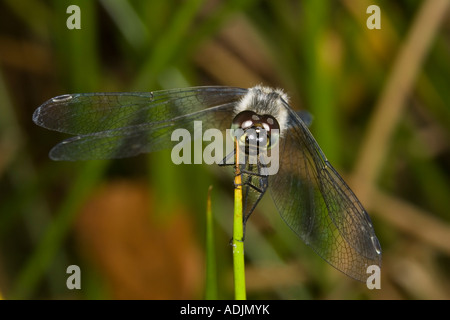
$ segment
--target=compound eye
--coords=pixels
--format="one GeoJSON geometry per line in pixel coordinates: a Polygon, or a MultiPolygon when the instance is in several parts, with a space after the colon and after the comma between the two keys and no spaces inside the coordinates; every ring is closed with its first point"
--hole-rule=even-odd
{"type": "Polygon", "coordinates": [[[264,115],[262,116],[261,117],[261,122],[262,126],[266,131],[268,136],[267,143],[267,147],[272,147],[278,142],[280,134],[280,127],[278,122],[275,118],[270,115],[264,115]]]}
{"type": "Polygon", "coordinates": [[[254,126],[255,122],[260,120],[260,118],[255,112],[248,110],[246,110],[236,115],[234,119],[233,118],[232,127],[234,129],[242,129],[244,130],[250,128],[254,126]]]}
{"type": "Polygon", "coordinates": [[[264,129],[265,129],[269,132],[273,129],[280,129],[280,127],[277,120],[273,117],[270,115],[264,115],[262,116],[261,117],[261,122],[263,125],[264,129]]]}

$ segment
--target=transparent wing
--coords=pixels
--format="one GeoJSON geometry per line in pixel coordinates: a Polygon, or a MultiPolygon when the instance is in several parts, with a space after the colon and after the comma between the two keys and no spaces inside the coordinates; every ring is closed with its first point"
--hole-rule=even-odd
{"type": "Polygon", "coordinates": [[[246,93],[246,89],[227,87],[194,87],[194,88],[166,90],[144,93],[95,93],[66,95],[52,98],[39,107],[33,114],[33,121],[37,124],[48,129],[78,135],[68,139],[55,146],[50,153],[50,157],[55,160],[76,160],[121,158],[171,147],[174,143],[170,139],[173,131],[178,128],[187,129],[192,135],[194,130],[193,125],[194,120],[202,121],[202,130],[213,128],[224,130],[230,127],[235,103],[246,93]]]}
{"type": "Polygon", "coordinates": [[[376,265],[381,266],[381,249],[368,215],[357,198],[340,176],[326,159],[317,143],[306,126],[297,114],[286,105],[289,113],[290,127],[280,140],[279,152],[279,170],[277,174],[270,176],[269,185],[271,195],[280,214],[289,227],[306,243],[310,246],[324,259],[333,266],[351,277],[364,282],[368,276],[366,272],[369,265],[376,265]]]}

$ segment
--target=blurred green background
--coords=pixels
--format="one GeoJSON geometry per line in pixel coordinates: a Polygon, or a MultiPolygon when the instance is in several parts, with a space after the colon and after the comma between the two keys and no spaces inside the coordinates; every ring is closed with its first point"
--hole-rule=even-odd
{"type": "Polygon", "coordinates": [[[114,91],[144,91],[202,85],[226,85],[246,87],[262,84],[286,89],[294,109],[306,109],[315,116],[311,130],[328,158],[347,181],[371,215],[383,252],[381,290],[373,290],[333,269],[291,232],[281,219],[268,195],[249,220],[246,237],[246,268],[248,299],[450,299],[450,89],[450,2],[446,0],[420,1],[380,1],[346,0],[335,1],[179,0],[162,1],[88,0],[73,1],[6,0],[0,1],[0,295],[6,299],[203,299],[205,280],[205,219],[206,197],[209,185],[213,185],[212,198],[216,238],[218,298],[233,299],[231,248],[228,243],[232,229],[232,170],[203,165],[172,165],[168,151],[115,161],[53,162],[48,157],[49,148],[68,136],[36,127],[30,119],[34,110],[47,99],[65,93],[114,91]],[[67,290],[67,266],[76,265],[81,267],[82,290],[67,290]],[[66,8],[73,3],[81,8],[81,30],[68,30],[66,8]],[[373,3],[381,8],[381,30],[368,30],[366,8],[373,3]]]}

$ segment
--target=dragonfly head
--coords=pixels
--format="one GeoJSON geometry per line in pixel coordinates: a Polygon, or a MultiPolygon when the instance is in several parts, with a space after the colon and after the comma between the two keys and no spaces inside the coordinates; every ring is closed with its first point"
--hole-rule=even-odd
{"type": "Polygon", "coordinates": [[[259,115],[254,112],[249,110],[245,110],[236,115],[232,123],[232,128],[238,141],[241,146],[245,147],[245,152],[248,154],[257,154],[262,150],[270,149],[279,141],[280,127],[277,120],[272,115],[259,115]]]}

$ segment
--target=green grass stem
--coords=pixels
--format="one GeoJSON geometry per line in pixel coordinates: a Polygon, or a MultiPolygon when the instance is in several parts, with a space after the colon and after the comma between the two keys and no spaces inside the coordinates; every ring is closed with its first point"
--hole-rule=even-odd
{"type": "Polygon", "coordinates": [[[236,157],[235,161],[236,165],[234,203],[233,238],[232,242],[233,252],[234,286],[235,284],[235,300],[246,300],[245,272],[244,255],[243,227],[242,188],[242,183],[241,174],[239,166],[239,152],[238,141],[235,142],[236,157]]]}
{"type": "Polygon", "coordinates": [[[216,260],[214,246],[214,240],[213,219],[211,205],[211,194],[212,186],[210,186],[208,190],[207,204],[206,217],[206,281],[205,300],[217,300],[218,295],[217,292],[217,283],[216,260]]]}

